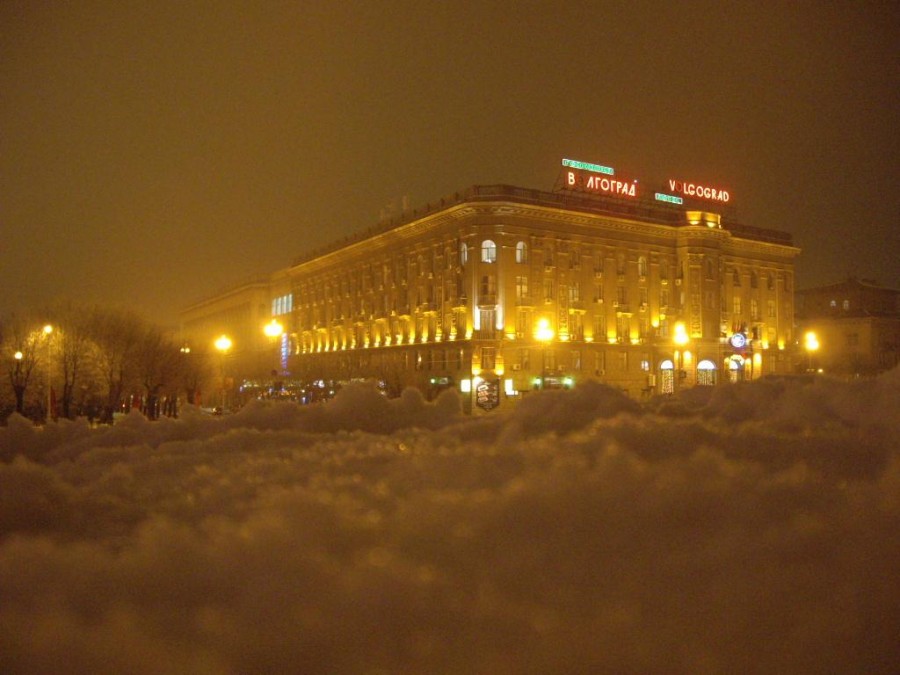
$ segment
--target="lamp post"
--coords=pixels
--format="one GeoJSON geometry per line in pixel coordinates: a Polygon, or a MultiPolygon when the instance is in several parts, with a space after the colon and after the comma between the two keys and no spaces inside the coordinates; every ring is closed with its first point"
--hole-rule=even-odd
{"type": "Polygon", "coordinates": [[[676,346],[675,354],[676,358],[676,381],[674,385],[674,389],[678,389],[681,380],[687,376],[684,370],[684,349],[690,339],[687,333],[684,322],[679,321],[674,326],[674,332],[673,341],[676,346]]]}
{"type": "Polygon", "coordinates": [[[46,390],[47,406],[45,420],[48,424],[52,416],[51,373],[51,335],[54,329],[52,325],[46,324],[42,330],[46,339],[47,351],[46,390]]]}
{"type": "Polygon", "coordinates": [[[813,372],[812,363],[812,357],[814,352],[818,350],[820,345],[816,333],[812,331],[807,331],[804,335],[804,345],[808,358],[808,365],[807,372],[813,372]]]}
{"type": "Polygon", "coordinates": [[[547,346],[553,339],[555,334],[547,318],[541,317],[538,322],[534,334],[535,339],[541,343],[541,389],[545,389],[546,371],[546,360],[547,346]]]}
{"type": "Polygon", "coordinates": [[[214,342],[215,348],[220,352],[221,356],[222,386],[222,411],[224,414],[226,402],[226,383],[227,385],[225,374],[225,356],[232,346],[232,341],[228,336],[223,334],[214,342]]]}
{"type": "Polygon", "coordinates": [[[284,327],[274,317],[270,322],[265,325],[263,329],[264,334],[269,338],[270,343],[276,343],[276,367],[272,372],[273,377],[272,390],[275,391],[275,379],[281,370],[282,363],[279,357],[279,347],[276,341],[284,335],[284,327]]]}
{"type": "Polygon", "coordinates": [[[24,395],[25,387],[22,380],[23,378],[21,370],[22,366],[23,352],[17,350],[14,355],[15,363],[14,381],[13,384],[16,400],[16,412],[20,414],[24,413],[24,395]]]}

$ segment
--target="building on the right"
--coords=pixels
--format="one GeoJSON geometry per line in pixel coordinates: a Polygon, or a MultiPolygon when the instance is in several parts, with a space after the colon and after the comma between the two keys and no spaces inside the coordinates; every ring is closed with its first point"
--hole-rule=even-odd
{"type": "Polygon", "coordinates": [[[872,281],[852,277],[839,283],[799,290],[797,312],[799,348],[806,351],[803,369],[824,372],[835,376],[850,377],[870,376],[892,369],[900,363],[900,290],[884,287],[872,281]]]}

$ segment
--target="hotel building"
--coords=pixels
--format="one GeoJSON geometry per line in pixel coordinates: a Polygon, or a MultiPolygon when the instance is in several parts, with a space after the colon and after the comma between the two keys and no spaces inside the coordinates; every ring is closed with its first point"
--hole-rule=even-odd
{"type": "MultiPolygon", "coordinates": [[[[272,275],[269,284],[269,314],[284,330],[275,347],[253,338],[254,349],[268,349],[285,375],[298,381],[376,379],[392,394],[412,385],[430,396],[449,386],[460,390],[471,412],[513,404],[535,389],[569,387],[591,378],[618,388],[635,397],[671,392],[680,387],[726,383],[792,370],[794,259],[799,252],[787,233],[737,224],[709,203],[658,193],[653,201],[633,197],[634,185],[605,179],[604,190],[589,164],[586,171],[569,166],[563,177],[573,188],[547,192],[500,185],[474,187],[308,255],[272,275]]],[[[189,307],[183,314],[184,332],[194,340],[208,340],[218,329],[262,333],[262,321],[251,327],[216,323],[225,310],[224,295],[189,307]]],[[[671,182],[672,189],[686,194],[693,185],[671,182]]]]}

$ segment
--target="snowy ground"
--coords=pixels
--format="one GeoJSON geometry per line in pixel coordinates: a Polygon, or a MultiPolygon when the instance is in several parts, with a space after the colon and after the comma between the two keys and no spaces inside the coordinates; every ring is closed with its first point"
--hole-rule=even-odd
{"type": "Polygon", "coordinates": [[[335,401],[315,407],[259,403],[234,416],[213,418],[191,410],[180,419],[149,422],[134,413],[112,429],[65,422],[37,430],[19,417],[0,430],[0,673],[813,673],[896,672],[900,659],[900,371],[876,380],[856,383],[781,381],[685,392],[680,400],[657,401],[642,407],[599,385],[529,396],[515,413],[463,418],[454,393],[428,405],[411,392],[392,402],[365,388],[343,390],[335,401]]]}

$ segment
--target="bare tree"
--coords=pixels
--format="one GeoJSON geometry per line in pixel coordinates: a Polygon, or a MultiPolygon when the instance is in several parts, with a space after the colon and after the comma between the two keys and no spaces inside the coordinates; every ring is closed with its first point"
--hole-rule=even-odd
{"type": "Polygon", "coordinates": [[[146,324],[134,313],[118,310],[96,310],[91,321],[94,342],[98,347],[98,365],[106,395],[106,400],[102,417],[103,421],[111,421],[113,411],[119,406],[125,392],[138,383],[135,360],[146,324]]]}
{"type": "Polygon", "coordinates": [[[142,333],[135,354],[135,364],[139,380],[145,392],[144,411],[148,418],[155,419],[159,413],[158,404],[162,393],[173,393],[173,387],[177,388],[181,353],[173,340],[156,326],[147,326],[142,333]]]}
{"type": "Polygon", "coordinates": [[[86,380],[91,378],[91,370],[95,365],[97,349],[93,339],[94,333],[92,325],[94,317],[99,314],[99,310],[91,310],[68,302],[54,307],[52,311],[55,327],[58,366],[63,377],[63,386],[61,400],[62,416],[66,418],[74,417],[74,405],[75,393],[82,382],[87,389],[86,380]]]}
{"type": "Polygon", "coordinates": [[[25,414],[25,398],[26,392],[39,363],[38,348],[40,335],[33,327],[35,322],[22,316],[13,314],[4,324],[3,328],[2,347],[4,356],[11,355],[7,370],[10,382],[15,398],[15,410],[20,414],[25,414]]]}

